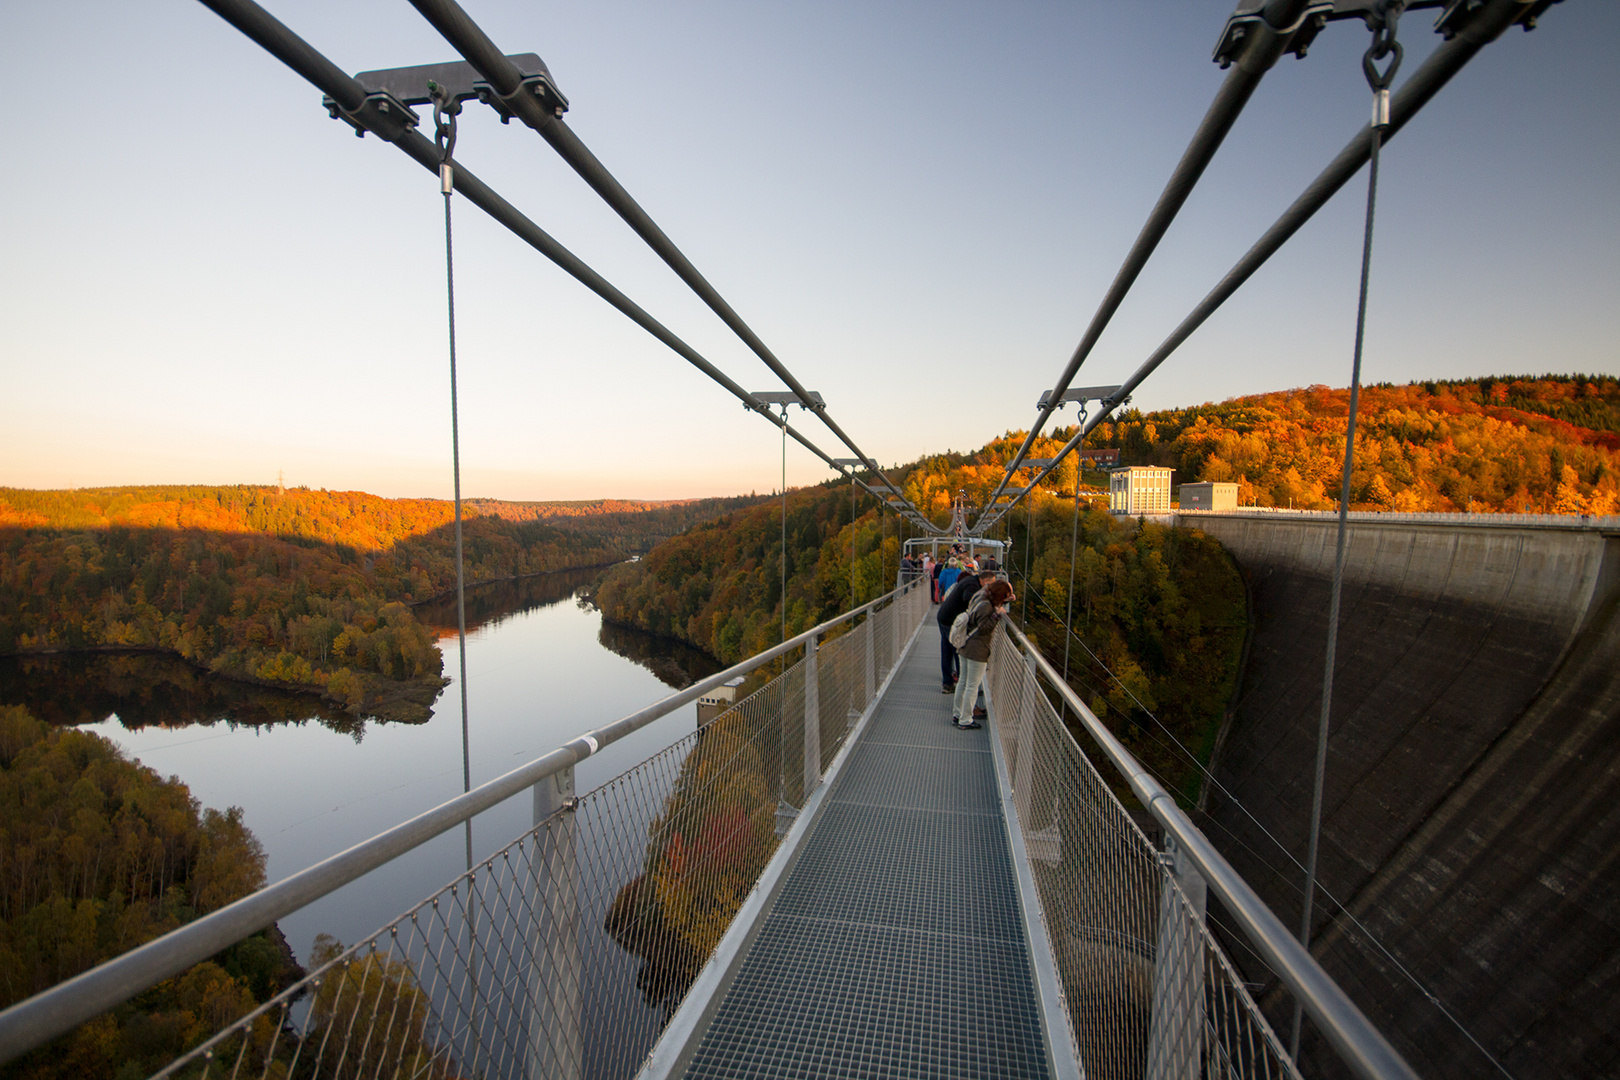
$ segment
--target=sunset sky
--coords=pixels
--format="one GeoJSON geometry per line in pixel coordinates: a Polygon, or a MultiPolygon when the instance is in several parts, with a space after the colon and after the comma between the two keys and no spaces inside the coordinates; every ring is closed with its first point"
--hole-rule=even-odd
{"type": "MultiPolygon", "coordinates": [[[[886,464],[979,444],[1032,422],[1036,398],[1055,381],[1224,75],[1209,58],[1231,3],[547,3],[462,2],[505,52],[539,52],[571,103],[568,123],[863,448],[886,464]]],[[[316,90],[195,1],[77,0],[0,6],[0,55],[10,88],[7,167],[0,169],[0,485],[38,487],[163,483],[274,483],[446,498],[451,491],[442,204],[435,178],[390,146],[327,118],[316,90]]],[[[1514,29],[1486,50],[1388,146],[1380,191],[1365,365],[1367,381],[1620,369],[1620,3],[1564,0],[1529,34],[1514,29]]],[[[466,494],[508,499],[667,498],[771,490],[780,480],[778,432],[463,200],[455,204],[463,485],[466,494]]],[[[1265,81],[1077,381],[1115,383],[1133,370],[1365,122],[1370,96],[1359,67],[1368,31],[1346,22],[1326,27],[1307,59],[1284,58],[1265,81]]],[[[1135,403],[1147,410],[1348,378],[1365,192],[1363,173],[1145,386],[1135,403]]],[[[457,158],[749,390],[782,386],[534,133],[472,103],[463,118],[457,158]]],[[[268,9],[349,72],[458,58],[406,2],[275,0],[268,9]]],[[[1409,75],[1436,46],[1432,12],[1412,12],[1400,25],[1409,75]]],[[[805,450],[789,447],[789,483],[817,483],[830,473],[805,450]]],[[[794,420],[834,457],[847,453],[822,426],[794,420]]]]}

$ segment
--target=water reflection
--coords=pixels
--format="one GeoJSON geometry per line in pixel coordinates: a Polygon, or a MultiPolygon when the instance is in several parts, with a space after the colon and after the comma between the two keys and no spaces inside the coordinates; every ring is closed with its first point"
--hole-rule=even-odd
{"type": "Polygon", "coordinates": [[[0,657],[0,703],[25,705],[34,716],[54,725],[88,725],[116,717],[126,730],[135,731],[150,727],[176,728],[222,723],[253,726],[314,721],[359,739],[367,721],[347,714],[317,696],[242,683],[212,675],[173,655],[154,653],[98,653],[0,657]]]}
{"type": "Polygon", "coordinates": [[[679,641],[657,637],[636,629],[613,625],[604,619],[598,637],[599,643],[608,650],[646,668],[667,685],[675,689],[682,689],[699,680],[718,673],[724,667],[712,657],[679,641]]]}
{"type": "MultiPolygon", "coordinates": [[[[469,634],[498,626],[509,619],[533,610],[575,597],[576,592],[592,585],[602,574],[605,568],[598,567],[555,572],[511,579],[470,587],[465,592],[466,629],[469,634]]],[[[416,618],[443,639],[455,637],[458,629],[456,599],[453,593],[416,605],[412,610],[416,618]]]]}
{"type": "MultiPolygon", "coordinates": [[[[556,572],[475,586],[465,593],[466,628],[469,635],[499,627],[504,621],[571,598],[582,610],[596,612],[591,596],[605,569],[600,567],[556,572]]],[[[608,650],[643,667],[673,689],[681,689],[724,668],[711,656],[676,640],[658,637],[633,628],[611,625],[603,619],[597,641],[608,650]]],[[[414,615],[444,641],[457,635],[456,603],[454,594],[415,606],[414,615]]]]}
{"type": "MultiPolygon", "coordinates": [[[[272,881],[304,868],[461,792],[461,739],[455,686],[439,701],[439,717],[420,725],[373,722],[367,727],[312,698],[218,679],[173,657],[148,653],[0,658],[0,703],[22,703],[52,723],[86,725],[116,739],[130,755],[183,780],[206,806],[240,805],[266,849],[272,881]],[[346,725],[366,732],[365,745],[332,734],[346,725]],[[177,730],[191,724],[214,726],[206,736],[177,730]]],[[[748,726],[715,728],[716,737],[694,735],[694,707],[689,705],[603,749],[578,767],[582,819],[596,805],[604,812],[600,834],[582,845],[580,926],[588,959],[587,1010],[586,1077],[632,1073],[743,896],[771,842],[780,766],[774,741],[748,726]]],[[[473,784],[483,782],[719,669],[717,661],[682,644],[603,623],[590,598],[601,571],[576,570],[469,589],[468,685],[471,695],[473,784]]],[[[306,964],[317,933],[357,942],[462,871],[464,842],[457,829],[282,920],[280,925],[306,964]]],[[[532,801],[526,792],[475,819],[475,855],[496,851],[532,826],[532,801]]],[[[443,636],[447,672],[456,671],[454,599],[418,607],[417,617],[443,636]]]]}
{"type": "MultiPolygon", "coordinates": [[[[315,694],[255,685],[220,677],[167,653],[130,652],[0,656],[0,703],[25,705],[34,716],[53,725],[76,726],[101,723],[115,717],[125,730],[217,725],[251,726],[314,722],[360,741],[373,718],[355,717],[315,694]]],[[[492,631],[509,620],[566,600],[574,600],[582,609],[594,611],[590,591],[603,572],[600,567],[538,575],[473,587],[466,592],[467,632],[492,631]]],[[[678,690],[722,669],[715,659],[682,643],[603,622],[597,639],[604,648],[649,670],[667,685],[678,690]]],[[[456,604],[453,596],[416,606],[413,613],[443,641],[456,635],[456,604]]]]}

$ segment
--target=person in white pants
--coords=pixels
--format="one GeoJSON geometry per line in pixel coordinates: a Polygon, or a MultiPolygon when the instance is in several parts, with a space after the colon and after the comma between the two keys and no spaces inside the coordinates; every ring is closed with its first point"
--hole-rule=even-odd
{"type": "Polygon", "coordinates": [[[960,729],[976,729],[984,726],[972,717],[971,712],[988,665],[993,635],[998,623],[1006,614],[1008,606],[1015,598],[1011,584],[1002,580],[995,580],[975,594],[966,612],[968,633],[966,641],[958,650],[962,671],[953,696],[953,721],[960,729]]]}

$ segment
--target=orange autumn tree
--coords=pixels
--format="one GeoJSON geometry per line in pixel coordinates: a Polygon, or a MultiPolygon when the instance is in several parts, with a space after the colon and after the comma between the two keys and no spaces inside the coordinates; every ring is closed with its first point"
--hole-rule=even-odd
{"type": "MultiPolygon", "coordinates": [[[[10,1005],[263,887],[265,854],[236,807],[219,811],[199,806],[185,785],[124,757],[112,742],[92,732],[52,728],[17,706],[0,706],[0,868],[0,1007],[10,1005]]],[[[285,988],[300,975],[277,937],[262,931],[0,1069],[0,1076],[71,1080],[148,1074],[285,988]]]]}
{"type": "MultiPolygon", "coordinates": [[[[0,654],[97,648],[166,651],[236,680],[316,691],[349,710],[406,719],[421,719],[440,686],[441,657],[433,634],[416,620],[409,606],[454,588],[455,570],[451,504],[442,500],[386,499],[362,493],[238,486],[117,488],[58,491],[0,490],[0,654]]],[[[507,504],[479,499],[469,506],[464,530],[467,578],[472,583],[620,561],[705,515],[754,501],[746,498],[661,504],[507,504]]]]}
{"type": "MultiPolygon", "coordinates": [[[[1356,461],[1352,479],[1352,508],[1362,510],[1611,514],[1620,510],[1620,379],[1610,376],[1571,375],[1372,385],[1363,389],[1359,407],[1356,461]]],[[[1314,386],[1149,414],[1128,412],[1094,430],[1089,445],[1120,447],[1124,464],[1154,464],[1178,469],[1179,481],[1235,481],[1241,504],[1329,510],[1337,505],[1348,404],[1348,390],[1314,386]]]]}

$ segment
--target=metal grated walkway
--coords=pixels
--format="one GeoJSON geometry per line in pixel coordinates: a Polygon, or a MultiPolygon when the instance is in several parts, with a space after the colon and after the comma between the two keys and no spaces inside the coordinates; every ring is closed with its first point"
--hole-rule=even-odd
{"type": "Polygon", "coordinates": [[[938,690],[938,636],[930,622],[916,639],[827,800],[792,869],[685,1072],[687,1078],[930,1077],[1045,1077],[1049,1071],[1010,852],[999,805],[989,730],[958,731],[950,724],[950,700],[938,690]]]}

